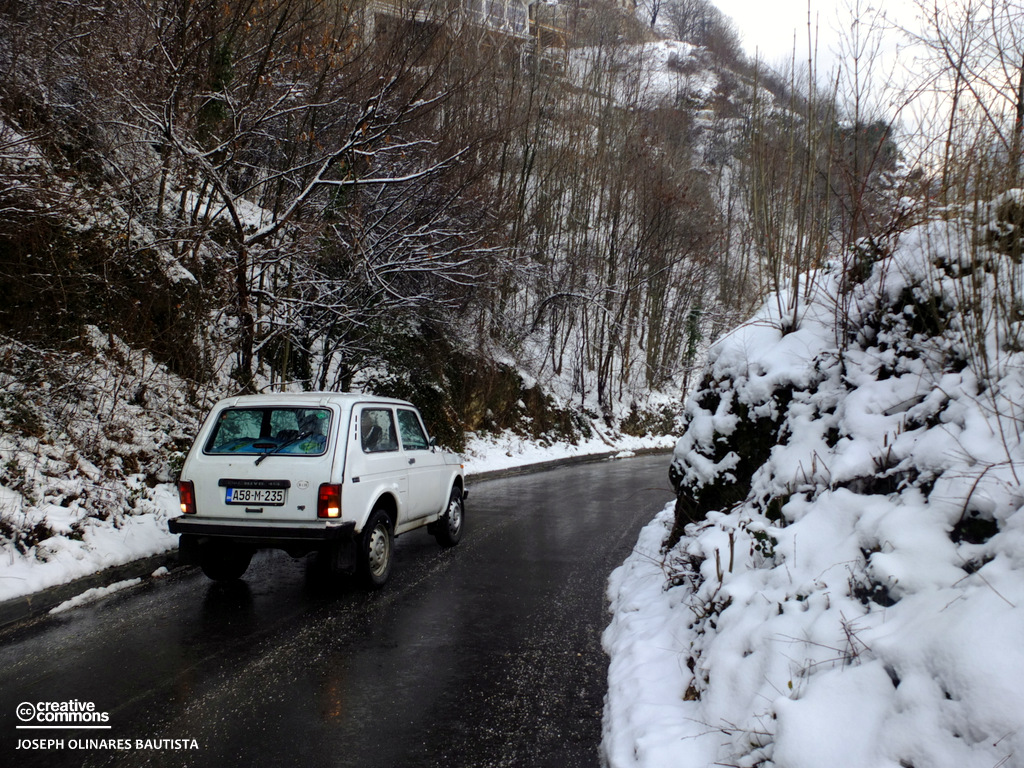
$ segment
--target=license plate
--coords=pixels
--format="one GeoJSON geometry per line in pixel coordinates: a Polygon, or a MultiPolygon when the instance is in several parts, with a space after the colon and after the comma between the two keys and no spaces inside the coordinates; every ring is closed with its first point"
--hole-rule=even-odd
{"type": "Polygon", "coordinates": [[[285,489],[235,488],[228,487],[226,491],[226,504],[244,504],[274,506],[285,505],[285,489]]]}

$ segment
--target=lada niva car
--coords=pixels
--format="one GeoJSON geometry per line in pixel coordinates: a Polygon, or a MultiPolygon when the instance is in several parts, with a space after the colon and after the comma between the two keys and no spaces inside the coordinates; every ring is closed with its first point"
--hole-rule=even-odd
{"type": "Polygon", "coordinates": [[[453,547],[462,537],[466,488],[460,456],[443,450],[428,435],[418,410],[409,402],[347,393],[304,393],[240,396],[220,401],[206,418],[185,461],[178,484],[182,515],[169,520],[170,531],[180,535],[180,560],[199,565],[207,576],[218,581],[241,578],[257,548],[280,548],[297,558],[315,551],[330,573],[357,573],[371,589],[382,586],[390,576],[395,536],[425,526],[443,547],[453,547]]]}

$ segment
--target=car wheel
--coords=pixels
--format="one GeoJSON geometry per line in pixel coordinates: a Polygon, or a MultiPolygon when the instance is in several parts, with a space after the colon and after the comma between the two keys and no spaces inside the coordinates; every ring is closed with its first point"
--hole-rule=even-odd
{"type": "Polygon", "coordinates": [[[246,571],[253,555],[253,549],[233,544],[207,544],[200,549],[200,566],[205,575],[211,579],[218,581],[229,581],[239,579],[246,571]]]}
{"type": "Polygon", "coordinates": [[[371,515],[361,534],[359,552],[359,569],[363,581],[370,589],[377,589],[386,583],[390,575],[392,566],[394,543],[391,520],[387,512],[378,508],[371,515]]]}
{"type": "Polygon", "coordinates": [[[439,518],[433,530],[437,542],[443,547],[452,547],[459,543],[462,535],[464,520],[464,503],[461,488],[453,487],[446,512],[439,518]]]}

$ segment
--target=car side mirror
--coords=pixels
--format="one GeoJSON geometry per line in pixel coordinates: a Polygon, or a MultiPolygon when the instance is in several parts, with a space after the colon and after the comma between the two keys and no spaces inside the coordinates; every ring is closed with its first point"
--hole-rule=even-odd
{"type": "Polygon", "coordinates": [[[428,444],[431,450],[435,449],[437,447],[438,443],[437,438],[435,437],[430,437],[428,444]]]}

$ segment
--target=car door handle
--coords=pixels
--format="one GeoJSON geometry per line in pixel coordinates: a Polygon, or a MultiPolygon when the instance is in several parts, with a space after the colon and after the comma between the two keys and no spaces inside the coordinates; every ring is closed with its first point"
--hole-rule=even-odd
{"type": "Polygon", "coordinates": [[[415,463],[416,459],[414,458],[409,458],[407,462],[411,465],[415,463]]]}

